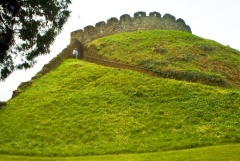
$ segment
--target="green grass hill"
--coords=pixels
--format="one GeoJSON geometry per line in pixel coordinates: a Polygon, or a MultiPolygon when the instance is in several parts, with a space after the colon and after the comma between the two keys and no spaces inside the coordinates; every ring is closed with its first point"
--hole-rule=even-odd
{"type": "Polygon", "coordinates": [[[95,48],[99,55],[108,59],[139,66],[159,72],[160,76],[182,80],[201,83],[211,85],[215,85],[225,87],[231,87],[240,89],[240,52],[227,46],[224,46],[214,41],[201,38],[190,33],[178,31],[158,30],[152,30],[148,31],[141,31],[126,33],[112,35],[95,40],[89,44],[89,48],[95,48]]]}
{"type": "Polygon", "coordinates": [[[190,82],[177,79],[154,77],[130,70],[107,67],[75,59],[66,59],[58,67],[39,78],[32,81],[31,85],[22,90],[21,94],[8,101],[6,106],[0,109],[0,154],[28,156],[72,156],[141,153],[148,153],[211,146],[240,143],[240,105],[239,76],[233,74],[240,70],[239,59],[239,52],[235,50],[212,41],[203,39],[190,34],[174,31],[146,31],[120,34],[102,38],[92,42],[89,46],[95,46],[99,54],[106,58],[157,70],[177,72],[181,73],[188,72],[201,76],[214,79],[217,77],[225,81],[226,86],[218,85],[213,86],[207,82],[190,82]],[[150,47],[147,40],[151,41],[154,46],[150,47]],[[224,66],[214,66],[215,62],[224,66]],[[169,41],[163,37],[169,37],[169,41]]]}

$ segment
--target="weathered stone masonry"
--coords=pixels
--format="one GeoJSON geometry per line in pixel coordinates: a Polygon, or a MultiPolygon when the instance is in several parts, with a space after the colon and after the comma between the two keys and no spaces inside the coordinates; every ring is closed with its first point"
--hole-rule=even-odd
{"type": "MultiPolygon", "coordinates": [[[[106,23],[103,21],[96,23],[95,26],[87,26],[83,29],[71,32],[71,42],[66,48],[47,64],[29,81],[23,82],[19,85],[18,89],[13,92],[13,97],[19,95],[22,91],[24,89],[31,85],[33,80],[37,79],[55,68],[64,60],[72,57],[72,50],[75,48],[83,55],[78,58],[82,58],[84,54],[84,49],[87,44],[93,40],[102,37],[118,33],[135,31],[146,30],[155,30],[159,29],[168,30],[179,30],[191,33],[191,28],[185,24],[184,20],[180,18],[176,20],[176,18],[169,14],[165,14],[162,18],[160,13],[156,12],[151,12],[147,17],[145,12],[136,12],[133,17],[127,14],[122,15],[119,20],[115,17],[108,19],[106,23]]],[[[94,55],[94,51],[88,51],[90,52],[89,56],[92,56],[94,55]]],[[[0,108],[5,104],[0,102],[0,108]]],[[[94,58],[94,62],[98,59],[94,58]]],[[[91,58],[89,57],[89,62],[91,58]]],[[[132,66],[128,68],[133,68],[132,66]]]]}
{"type": "Polygon", "coordinates": [[[154,30],[158,29],[169,30],[179,30],[189,32],[191,33],[191,28],[187,25],[185,24],[184,20],[180,18],[176,20],[176,18],[169,14],[165,14],[162,18],[160,13],[156,12],[150,12],[148,17],[145,12],[136,12],[133,17],[127,14],[122,15],[119,21],[117,18],[113,17],[107,20],[107,24],[103,21],[101,21],[95,24],[95,27],[91,25],[87,26],[82,30],[82,29],[74,31],[71,34],[71,40],[76,39],[80,41],[83,46],[95,39],[109,35],[115,34],[118,33],[135,31],[144,30],[154,30]]]}

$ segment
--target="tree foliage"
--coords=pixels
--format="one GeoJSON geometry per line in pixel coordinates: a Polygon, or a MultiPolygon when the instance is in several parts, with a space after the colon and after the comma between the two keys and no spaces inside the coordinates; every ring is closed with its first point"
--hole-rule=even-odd
{"type": "Polygon", "coordinates": [[[33,66],[36,62],[35,58],[41,55],[48,54],[50,51],[50,46],[56,37],[62,29],[70,14],[68,7],[72,0],[0,0],[0,69],[1,75],[0,79],[3,80],[9,76],[14,70],[19,69],[27,69],[33,66]]]}

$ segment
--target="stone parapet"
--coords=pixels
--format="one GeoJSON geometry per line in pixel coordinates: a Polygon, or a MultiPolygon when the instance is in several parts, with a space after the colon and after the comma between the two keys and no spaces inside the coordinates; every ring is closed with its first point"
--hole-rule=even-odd
{"type": "Polygon", "coordinates": [[[160,30],[158,29],[167,30],[178,30],[192,33],[191,28],[187,25],[186,25],[184,20],[180,18],[178,19],[177,19],[173,16],[169,14],[166,14],[162,17],[160,13],[156,12],[150,12],[148,17],[145,12],[141,11],[134,13],[134,17],[129,16],[131,15],[125,14],[121,16],[119,21],[116,17],[113,17],[107,20],[107,22],[101,21],[95,24],[95,26],[90,25],[85,27],[84,28],[84,29],[73,31],[71,34],[71,40],[76,39],[80,41],[82,45],[85,45],[95,39],[102,37],[119,33],[136,31],[145,30],[160,30]]]}

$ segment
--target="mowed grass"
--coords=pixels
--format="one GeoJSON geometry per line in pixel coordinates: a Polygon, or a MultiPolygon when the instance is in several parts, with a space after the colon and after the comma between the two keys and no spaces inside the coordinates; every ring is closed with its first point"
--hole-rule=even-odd
{"type": "Polygon", "coordinates": [[[240,144],[234,144],[232,145],[228,145],[214,146],[199,148],[190,149],[173,151],[161,152],[147,153],[127,154],[123,154],[101,155],[86,156],[74,157],[42,157],[16,156],[4,155],[0,155],[0,161],[55,161],[114,161],[168,161],[178,161],[182,160],[195,161],[239,161],[240,159],[239,150],[240,152],[240,144]]]}
{"type": "Polygon", "coordinates": [[[215,85],[225,87],[232,87],[240,89],[240,52],[227,46],[221,44],[214,41],[202,38],[187,32],[167,30],[150,30],[148,31],[141,31],[129,32],[107,36],[102,38],[97,39],[88,44],[88,48],[93,45],[98,52],[98,54],[106,58],[113,60],[135,65],[154,70],[159,71],[162,76],[179,80],[184,80],[192,82],[197,82],[209,85],[215,85]]]}
{"type": "Polygon", "coordinates": [[[59,67],[40,78],[33,81],[31,86],[21,92],[22,93],[8,102],[6,107],[0,109],[0,154],[23,155],[31,156],[35,155],[40,156],[70,156],[116,154],[131,153],[145,153],[172,150],[195,148],[204,146],[236,143],[240,143],[240,111],[239,107],[240,103],[240,93],[238,90],[215,87],[175,80],[150,77],[134,71],[115,69],[85,62],[73,59],[66,59],[59,67]]]}

